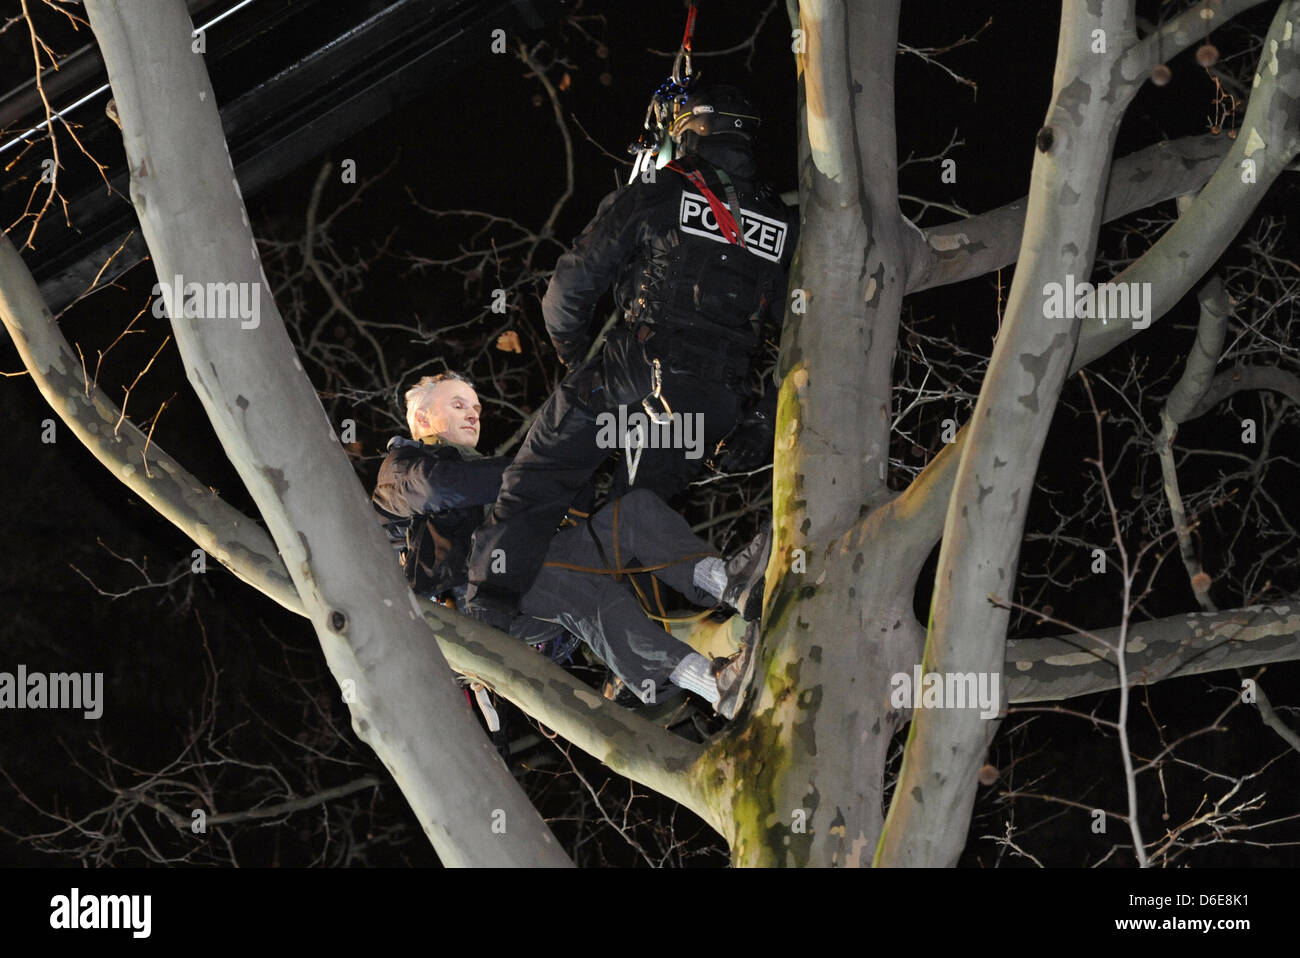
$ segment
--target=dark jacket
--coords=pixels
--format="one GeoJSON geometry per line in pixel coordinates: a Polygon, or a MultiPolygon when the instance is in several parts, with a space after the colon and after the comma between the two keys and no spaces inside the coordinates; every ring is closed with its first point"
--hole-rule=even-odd
{"type": "Polygon", "coordinates": [[[382,463],[372,501],[416,591],[424,595],[440,595],[468,582],[467,561],[471,534],[483,519],[484,508],[496,501],[505,467],[511,462],[507,457],[467,459],[456,446],[441,443],[431,445],[397,436],[388,443],[388,455],[382,463]]]}
{"type": "Polygon", "coordinates": [[[769,185],[759,180],[752,154],[744,149],[714,149],[679,161],[688,170],[699,170],[714,193],[725,203],[724,186],[716,171],[722,168],[735,188],[747,249],[731,244],[723,235],[704,194],[682,174],[666,168],[657,171],[651,183],[639,179],[606,197],[572,248],[560,257],[543,302],[544,323],[562,361],[571,368],[584,357],[590,343],[590,324],[595,303],[610,285],[626,323],[610,332],[603,356],[604,381],[617,402],[631,402],[645,395],[649,363],[659,357],[667,371],[682,372],[729,384],[742,382],[761,345],[764,321],[780,322],[784,313],[785,275],[797,238],[796,217],[769,185]]]}

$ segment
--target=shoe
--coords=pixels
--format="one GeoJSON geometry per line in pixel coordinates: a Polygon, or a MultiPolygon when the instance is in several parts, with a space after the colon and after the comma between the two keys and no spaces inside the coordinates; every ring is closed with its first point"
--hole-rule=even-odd
{"type": "Polygon", "coordinates": [[[464,614],[507,634],[511,633],[511,626],[520,615],[518,597],[481,585],[476,591],[471,584],[472,597],[467,594],[464,603],[464,614]]]}
{"type": "Polygon", "coordinates": [[[611,671],[608,671],[602,687],[603,698],[617,705],[627,709],[637,709],[645,704],[622,680],[611,671]]]}
{"type": "Polygon", "coordinates": [[[757,625],[752,623],[745,633],[743,648],[729,657],[714,658],[712,670],[719,694],[719,700],[715,705],[715,712],[728,721],[732,720],[739,710],[752,679],[753,668],[756,660],[755,649],[757,634],[757,625]]]}
{"type": "Polygon", "coordinates": [[[772,540],[770,518],[762,523],[758,532],[748,544],[725,562],[726,583],[721,598],[722,603],[739,612],[746,622],[753,622],[761,617],[765,580],[765,571],[769,560],[772,540]]]}
{"type": "Polygon", "coordinates": [[[494,606],[480,603],[475,603],[466,605],[465,614],[480,622],[505,633],[510,634],[512,624],[518,616],[518,613],[494,606]]]}
{"type": "Polygon", "coordinates": [[[551,660],[562,665],[572,659],[574,654],[583,641],[580,636],[570,632],[566,632],[558,637],[551,640],[546,653],[551,660]]]}

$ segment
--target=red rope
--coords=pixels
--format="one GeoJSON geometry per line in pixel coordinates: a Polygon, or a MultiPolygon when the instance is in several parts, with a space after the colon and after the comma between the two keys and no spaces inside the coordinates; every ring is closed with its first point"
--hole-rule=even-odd
{"type": "Polygon", "coordinates": [[[723,235],[732,245],[744,246],[741,230],[728,205],[721,200],[707,185],[701,173],[697,170],[686,170],[674,161],[666,164],[666,168],[673,170],[684,176],[699,189],[708,202],[723,235]]]}

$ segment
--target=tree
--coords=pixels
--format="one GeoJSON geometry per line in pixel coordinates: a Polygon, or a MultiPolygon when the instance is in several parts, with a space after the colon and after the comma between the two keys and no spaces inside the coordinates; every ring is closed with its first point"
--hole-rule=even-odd
{"type": "MultiPolygon", "coordinates": [[[[803,226],[777,365],[782,379],[772,489],[775,535],[755,686],[737,722],[704,742],[692,742],[597,697],[586,685],[502,636],[427,602],[417,608],[451,668],[482,681],[610,768],[695,811],[728,841],[736,865],[953,865],[963,850],[998,717],[978,708],[926,707],[919,693],[901,705],[891,693],[917,672],[995,681],[996,705],[1061,700],[1119,687],[1118,720],[1132,855],[1143,864],[1169,847],[1143,837],[1136,779],[1160,758],[1135,768],[1126,716],[1132,686],[1172,676],[1300,658],[1300,620],[1288,606],[1290,579],[1254,590],[1215,584],[1239,608],[1214,609],[1171,447],[1178,427],[1243,389],[1300,395],[1290,339],[1268,354],[1267,313],[1296,300],[1294,284],[1272,284],[1265,266],[1287,257],[1266,240],[1250,251],[1263,315],[1247,319],[1244,355],[1269,357],[1215,375],[1234,301],[1214,274],[1267,191],[1299,153],[1297,0],[1279,4],[1266,31],[1237,137],[1195,136],[1112,158],[1129,105],[1170,59],[1259,2],[1194,3],[1157,25],[1139,22],[1135,5],[1064,1],[1049,112],[1035,139],[1027,201],[922,229],[902,215],[894,83],[901,3],[803,2],[790,11],[799,82],[799,197],[803,226]],[[1200,290],[1201,317],[1193,348],[1161,412],[1162,511],[1140,496],[1164,527],[1138,537],[1137,509],[1115,502],[1114,422],[1098,411],[1087,379],[1096,480],[1083,490],[1093,512],[1034,527],[1028,524],[1049,427],[1071,373],[1093,365],[1200,290]],[[907,298],[1016,264],[987,370],[972,370],[955,335],[945,361],[926,354],[936,341],[905,330],[907,298]],[[1059,622],[1045,602],[1020,602],[1027,528],[1051,540],[1054,567],[1097,559],[1120,568],[1115,626],[1033,637],[1033,620],[1059,622]],[[897,468],[898,450],[935,433],[937,406],[899,359],[943,381],[949,411],[973,397],[969,423],[919,466],[897,468]],[[1135,621],[1162,565],[1156,553],[1176,540],[1200,612],[1135,621]],[[1102,239],[1101,224],[1181,196],[1180,215],[1138,256],[1102,239]],[[1107,281],[1134,294],[1122,312],[1074,295],[1105,263],[1122,267],[1107,281]],[[915,707],[900,768],[891,767],[891,743],[915,707]],[[942,538],[930,591],[927,563],[942,538]],[[928,597],[929,622],[914,611],[928,597]]],[[[122,419],[110,401],[84,381],[16,253],[0,244],[0,313],[51,404],[105,463],[238,576],[313,622],[338,680],[375,676],[351,705],[356,729],[385,760],[440,851],[542,861],[548,837],[477,733],[451,702],[454,690],[420,640],[330,432],[309,427],[320,408],[273,307],[263,300],[259,331],[175,320],[187,371],[269,527],[269,538],[126,423],[110,440],[97,423],[122,419]],[[430,727],[444,729],[447,751],[404,766],[396,758],[430,727]],[[510,800],[508,835],[487,838],[491,812],[510,800]],[[488,814],[454,815],[448,806],[472,795],[488,814]],[[374,708],[381,702],[428,703],[427,715],[374,708]],[[365,563],[339,563],[365,541],[365,563]]],[[[179,120],[163,110],[165,91],[205,89],[202,63],[190,53],[190,25],[179,5],[129,35],[109,3],[87,4],[109,70],[133,173],[133,197],[160,276],[201,276],[266,288],[243,211],[220,166],[216,108],[204,98],[179,120]],[[150,72],[129,68],[132,44],[169,52],[150,72]],[[207,179],[166,179],[172,153],[207,179]],[[195,211],[220,228],[185,231],[195,211]]],[[[540,232],[524,242],[522,276],[550,237],[558,204],[540,232]]],[[[547,69],[524,47],[520,56],[561,113],[547,69]]],[[[726,643],[736,628],[711,624],[692,631],[693,641],[726,643]]],[[[304,265],[339,300],[308,243],[304,265]]],[[[1294,407],[1274,412],[1272,430],[1296,428],[1294,407]]],[[[1290,732],[1263,699],[1251,698],[1271,725],[1290,732]]],[[[1276,457],[1265,447],[1253,472],[1276,457]]]]}

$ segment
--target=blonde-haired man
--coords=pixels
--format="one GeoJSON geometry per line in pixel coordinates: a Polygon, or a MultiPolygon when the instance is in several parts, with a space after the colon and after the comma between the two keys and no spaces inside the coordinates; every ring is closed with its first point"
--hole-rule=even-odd
{"type": "Polygon", "coordinates": [[[418,440],[426,437],[463,436],[462,444],[473,448],[478,442],[481,407],[471,382],[460,373],[447,372],[434,376],[425,376],[405,393],[407,425],[412,438],[418,440]]]}

